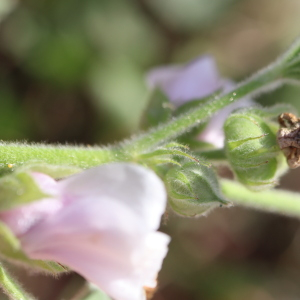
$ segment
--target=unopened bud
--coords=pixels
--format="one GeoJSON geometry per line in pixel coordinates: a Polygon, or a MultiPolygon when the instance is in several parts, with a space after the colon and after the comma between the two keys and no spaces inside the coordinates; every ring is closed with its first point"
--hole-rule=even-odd
{"type": "Polygon", "coordinates": [[[170,205],[175,212],[181,215],[188,216],[190,217],[200,215],[215,207],[230,204],[223,196],[220,191],[219,184],[216,175],[212,169],[212,168],[202,164],[197,164],[193,162],[189,162],[179,167],[175,167],[168,172],[166,178],[167,180],[170,198],[170,205]]]}
{"type": "Polygon", "coordinates": [[[272,123],[267,123],[264,117],[264,112],[260,113],[258,109],[243,109],[234,112],[229,116],[224,125],[225,139],[225,148],[228,160],[238,180],[252,190],[260,190],[271,187],[277,184],[277,180],[286,168],[283,157],[277,144],[276,137],[272,123]]]}

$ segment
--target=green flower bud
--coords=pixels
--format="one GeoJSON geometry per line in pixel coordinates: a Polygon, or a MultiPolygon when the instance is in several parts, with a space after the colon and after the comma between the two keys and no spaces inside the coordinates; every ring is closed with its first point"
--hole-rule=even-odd
{"type": "Polygon", "coordinates": [[[238,180],[252,190],[260,190],[275,186],[279,177],[287,167],[284,161],[284,158],[280,150],[276,140],[275,127],[271,122],[267,123],[264,118],[266,112],[255,109],[242,109],[236,111],[229,116],[224,125],[225,139],[225,149],[228,160],[238,180]]]}
{"type": "Polygon", "coordinates": [[[202,164],[197,164],[193,162],[188,162],[180,167],[176,167],[170,170],[166,175],[167,185],[169,192],[170,199],[169,203],[173,210],[178,214],[190,217],[200,215],[215,207],[230,204],[223,196],[220,191],[219,184],[216,175],[211,167],[206,166],[202,164]]]}

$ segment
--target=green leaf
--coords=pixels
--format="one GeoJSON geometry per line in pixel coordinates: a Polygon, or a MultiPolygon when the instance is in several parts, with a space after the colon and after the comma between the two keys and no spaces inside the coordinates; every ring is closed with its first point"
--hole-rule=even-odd
{"type": "Polygon", "coordinates": [[[162,123],[164,123],[170,120],[171,119],[174,108],[173,106],[164,94],[159,90],[155,90],[151,95],[151,99],[150,97],[149,103],[142,116],[141,121],[141,128],[143,129],[147,129],[151,127],[156,126],[162,123]]]}

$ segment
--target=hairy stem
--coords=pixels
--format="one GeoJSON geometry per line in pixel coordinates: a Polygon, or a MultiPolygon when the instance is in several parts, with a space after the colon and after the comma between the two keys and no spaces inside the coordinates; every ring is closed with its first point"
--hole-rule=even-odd
{"type": "Polygon", "coordinates": [[[26,293],[17,282],[13,279],[11,277],[8,273],[4,268],[2,264],[0,264],[0,283],[4,293],[8,295],[9,299],[14,300],[34,300],[34,298],[26,293]]]}
{"type": "Polygon", "coordinates": [[[124,147],[131,152],[141,152],[160,144],[165,141],[177,137],[206,119],[219,110],[243,97],[269,89],[272,85],[276,86],[281,78],[282,71],[279,64],[274,64],[268,68],[264,69],[240,84],[236,89],[222,96],[217,96],[212,100],[201,105],[197,108],[190,111],[189,112],[174,119],[170,122],[162,125],[147,133],[138,137],[129,144],[124,147]]]}
{"type": "Polygon", "coordinates": [[[289,192],[284,190],[275,189],[266,191],[254,192],[250,191],[239,183],[234,181],[222,179],[221,182],[222,190],[225,196],[231,201],[235,204],[252,208],[255,208],[263,211],[267,211],[276,213],[283,214],[300,218],[300,193],[289,192]]]}
{"type": "Polygon", "coordinates": [[[0,169],[6,169],[20,166],[29,161],[42,162],[55,165],[74,166],[85,169],[105,163],[120,160],[126,160],[117,150],[95,147],[61,146],[63,145],[55,146],[51,146],[40,144],[7,143],[2,142],[0,145],[0,169]]]}

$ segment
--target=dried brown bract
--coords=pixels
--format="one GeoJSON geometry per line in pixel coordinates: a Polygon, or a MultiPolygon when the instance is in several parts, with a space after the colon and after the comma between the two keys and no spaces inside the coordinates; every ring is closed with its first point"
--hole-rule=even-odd
{"type": "Polygon", "coordinates": [[[290,168],[296,168],[300,166],[300,119],[293,114],[289,113],[283,113],[278,117],[278,121],[280,125],[280,128],[277,134],[277,140],[280,148],[283,152],[287,159],[287,162],[290,168]]]}
{"type": "Polygon", "coordinates": [[[146,298],[147,300],[151,300],[153,297],[157,289],[157,287],[153,288],[149,287],[144,287],[145,295],[146,293],[146,298]]]}

